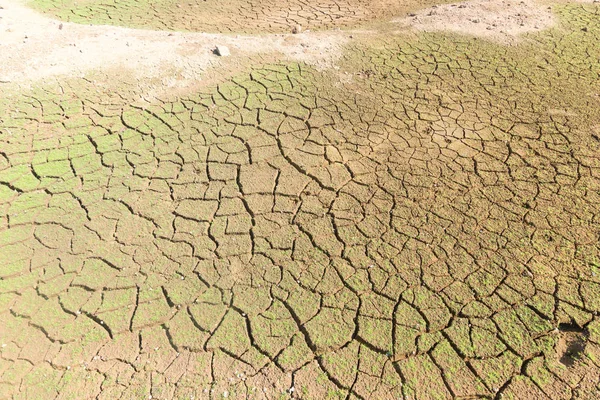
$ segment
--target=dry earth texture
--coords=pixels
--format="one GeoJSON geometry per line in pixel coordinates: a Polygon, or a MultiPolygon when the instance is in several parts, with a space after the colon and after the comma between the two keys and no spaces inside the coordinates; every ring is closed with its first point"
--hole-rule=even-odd
{"type": "MultiPolygon", "coordinates": [[[[432,8],[409,16],[398,13],[377,25],[387,3],[362,1],[210,1],[185,3],[170,1],[35,1],[31,4],[64,19],[171,29],[260,32],[289,29],[290,23],[319,28],[372,20],[369,30],[341,31],[347,39],[325,66],[318,67],[286,56],[233,55],[204,71],[205,82],[170,94],[168,86],[149,97],[131,71],[108,69],[0,84],[0,399],[214,399],[226,398],[289,399],[596,399],[600,397],[600,35],[600,8],[596,3],[528,4],[546,24],[507,45],[502,35],[472,37],[481,30],[424,32],[453,27],[446,17],[440,27],[425,18],[467,5],[432,8]]],[[[505,13],[497,1],[490,13],[475,13],[494,30],[494,12],[505,13]]],[[[0,17],[18,4],[3,1],[0,17]]]]}
{"type": "Polygon", "coordinates": [[[114,25],[124,25],[142,28],[211,32],[243,32],[254,33],[277,32],[289,32],[292,26],[300,25],[307,29],[324,29],[362,23],[401,14],[408,11],[444,2],[437,0],[408,0],[401,2],[394,0],[210,0],[190,0],[186,1],[172,0],[31,0],[31,5],[37,9],[48,13],[64,20],[83,23],[100,23],[114,25]]]}

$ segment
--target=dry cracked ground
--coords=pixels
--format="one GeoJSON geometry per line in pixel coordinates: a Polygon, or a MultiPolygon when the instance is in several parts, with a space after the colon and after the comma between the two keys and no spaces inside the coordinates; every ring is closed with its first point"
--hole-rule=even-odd
{"type": "MultiPolygon", "coordinates": [[[[222,398],[305,399],[593,399],[600,398],[600,44],[600,6],[595,3],[471,2],[423,9],[427,4],[349,0],[230,1],[35,1],[27,5],[67,21],[207,32],[288,32],[296,23],[310,29],[342,29],[282,36],[308,46],[310,38],[345,37],[320,66],[284,55],[244,54],[234,49],[227,59],[208,54],[203,83],[171,91],[158,82],[150,95],[130,70],[107,68],[0,82],[0,399],[218,399],[222,398]],[[511,13],[518,36],[509,41],[506,14],[522,5],[538,14],[511,13]],[[444,20],[441,32],[427,17],[444,20]],[[452,21],[463,30],[452,32],[452,21]]],[[[67,35],[82,26],[33,14],[67,35]]],[[[19,3],[3,0],[0,16],[6,19],[19,3]]],[[[19,28],[0,25],[0,39],[19,28]]],[[[276,41],[280,33],[255,39],[276,41]]]]}

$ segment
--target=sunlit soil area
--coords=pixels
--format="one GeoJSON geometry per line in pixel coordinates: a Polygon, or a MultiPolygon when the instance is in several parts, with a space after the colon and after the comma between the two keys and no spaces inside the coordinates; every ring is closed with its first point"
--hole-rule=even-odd
{"type": "MultiPolygon", "coordinates": [[[[27,4],[66,22],[31,13],[17,2],[3,0],[0,16],[25,15],[48,24],[45,30],[0,46],[0,51],[19,48],[27,73],[6,52],[0,73],[0,398],[59,399],[246,399],[594,399],[600,397],[600,33],[600,6],[596,3],[513,3],[520,11],[505,11],[509,3],[479,1],[427,8],[432,4],[401,4],[394,15],[384,12],[385,2],[219,2],[177,2],[33,1],[27,4]],[[213,35],[133,31],[115,27],[84,27],[67,21],[213,33],[213,35]],[[133,50],[107,54],[107,65],[90,56],[118,48],[121,42],[133,50]],[[206,46],[227,43],[232,54],[221,58],[206,46]],[[88,41],[115,33],[122,42],[88,41]],[[245,37],[219,36],[219,32],[238,32],[245,37]],[[254,50],[242,46],[255,40],[254,50]]],[[[23,18],[9,27],[0,20],[0,32],[25,35],[23,18]]]]}

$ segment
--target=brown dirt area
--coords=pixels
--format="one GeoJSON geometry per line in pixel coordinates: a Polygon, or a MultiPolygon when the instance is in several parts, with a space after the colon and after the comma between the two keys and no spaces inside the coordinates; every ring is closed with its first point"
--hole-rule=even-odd
{"type": "Polygon", "coordinates": [[[600,5],[593,2],[481,0],[450,4],[349,1],[213,2],[74,0],[20,2],[0,0],[0,399],[494,399],[600,399],[600,5]],[[215,55],[215,46],[228,46],[230,56],[215,55]],[[303,25],[302,33],[289,32],[294,23],[303,25]]]}

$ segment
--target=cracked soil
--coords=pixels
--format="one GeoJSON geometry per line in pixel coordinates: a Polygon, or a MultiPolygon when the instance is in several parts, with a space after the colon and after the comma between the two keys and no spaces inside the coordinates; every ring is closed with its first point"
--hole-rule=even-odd
{"type": "Polygon", "coordinates": [[[600,399],[600,6],[593,2],[476,0],[462,3],[343,0],[153,1],[0,0],[0,399],[30,399],[586,399],[600,399]],[[230,46],[231,56],[218,58],[211,50],[216,44],[230,46]],[[301,34],[290,33],[296,24],[304,27],[301,34]]]}

